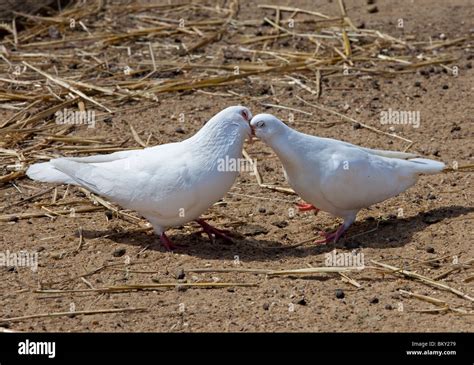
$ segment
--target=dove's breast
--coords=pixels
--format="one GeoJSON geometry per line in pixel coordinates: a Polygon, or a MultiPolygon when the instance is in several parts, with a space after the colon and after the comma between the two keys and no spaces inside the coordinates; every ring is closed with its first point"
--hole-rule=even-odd
{"type": "Polygon", "coordinates": [[[322,210],[337,216],[341,216],[344,215],[345,210],[334,206],[334,204],[325,197],[322,191],[321,180],[323,172],[317,166],[309,164],[302,174],[300,169],[294,170],[291,168],[285,167],[288,181],[290,185],[303,200],[313,205],[322,210]]]}
{"type": "Polygon", "coordinates": [[[164,227],[184,224],[197,218],[216,202],[224,196],[231,187],[238,174],[238,169],[228,162],[234,160],[234,156],[226,158],[222,164],[219,158],[211,158],[190,153],[185,156],[177,157],[168,164],[168,169],[163,167],[151,174],[146,185],[138,194],[135,205],[129,207],[140,212],[144,216],[153,220],[164,227]]]}

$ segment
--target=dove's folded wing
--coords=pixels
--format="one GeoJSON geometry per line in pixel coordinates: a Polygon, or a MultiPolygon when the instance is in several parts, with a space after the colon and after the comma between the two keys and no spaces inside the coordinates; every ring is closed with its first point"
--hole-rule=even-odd
{"type": "Polygon", "coordinates": [[[384,157],[391,158],[404,159],[406,160],[415,158],[420,156],[418,154],[403,152],[398,151],[382,150],[359,147],[359,148],[368,153],[379,156],[384,157]]]}
{"type": "Polygon", "coordinates": [[[177,143],[167,143],[169,144],[160,145],[143,149],[138,149],[121,151],[109,154],[102,155],[98,155],[83,157],[69,157],[64,159],[81,163],[99,163],[110,162],[120,160],[137,156],[146,156],[150,154],[165,153],[175,150],[177,143]]]}
{"type": "MultiPolygon", "coordinates": [[[[98,163],[106,163],[138,156],[147,156],[157,152],[166,153],[168,149],[172,150],[174,143],[161,145],[144,149],[140,149],[124,151],[121,151],[109,154],[88,156],[86,157],[71,157],[63,158],[61,159],[83,164],[98,163]]],[[[72,179],[69,175],[62,172],[56,168],[52,162],[56,160],[49,160],[51,161],[31,165],[26,172],[27,176],[35,180],[46,182],[70,184],[78,184],[77,180],[72,179]]]]}
{"type": "Polygon", "coordinates": [[[191,158],[185,152],[175,156],[164,154],[146,156],[140,154],[107,162],[95,162],[91,163],[79,162],[69,159],[55,159],[50,162],[56,169],[70,177],[76,184],[84,187],[93,192],[116,202],[126,208],[136,210],[143,214],[150,213],[156,216],[169,217],[176,216],[180,209],[184,212],[192,208],[198,199],[196,191],[192,187],[192,175],[189,171],[188,162],[191,158]]]}
{"type": "Polygon", "coordinates": [[[99,163],[110,162],[130,157],[138,154],[144,150],[129,150],[127,151],[121,151],[109,154],[100,155],[96,155],[84,157],[68,157],[63,159],[80,163],[99,163]]]}
{"type": "Polygon", "coordinates": [[[369,154],[359,149],[349,148],[335,150],[327,161],[327,165],[324,174],[321,178],[321,190],[326,199],[336,207],[342,210],[354,210],[363,208],[397,195],[413,185],[416,181],[420,173],[428,173],[432,170],[437,170],[444,165],[435,161],[418,159],[412,160],[406,160],[382,157],[374,154],[369,154]],[[439,165],[431,165],[432,162],[439,165]]]}
{"type": "Polygon", "coordinates": [[[415,158],[420,156],[418,154],[396,151],[385,150],[373,149],[367,148],[351,144],[351,143],[335,140],[334,141],[338,142],[343,145],[349,147],[357,148],[370,154],[379,156],[383,157],[403,159],[410,159],[415,158]]]}

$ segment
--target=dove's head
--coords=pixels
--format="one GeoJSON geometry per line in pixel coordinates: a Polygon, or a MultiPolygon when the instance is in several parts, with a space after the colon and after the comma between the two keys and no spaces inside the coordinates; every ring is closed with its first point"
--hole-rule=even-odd
{"type": "Polygon", "coordinates": [[[285,132],[288,127],[280,120],[274,116],[270,114],[258,114],[251,120],[250,125],[253,131],[254,135],[265,142],[268,142],[276,136],[280,134],[285,132]]]}
{"type": "Polygon", "coordinates": [[[218,120],[222,123],[221,127],[225,128],[228,130],[236,128],[241,136],[246,137],[246,136],[250,139],[253,134],[253,130],[250,126],[250,122],[252,118],[252,115],[250,111],[247,107],[242,106],[232,106],[225,109],[215,115],[212,119],[218,120]]]}

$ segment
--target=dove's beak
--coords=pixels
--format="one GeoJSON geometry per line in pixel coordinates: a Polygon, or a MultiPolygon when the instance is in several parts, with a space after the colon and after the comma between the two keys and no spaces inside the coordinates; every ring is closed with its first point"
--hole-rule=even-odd
{"type": "Polygon", "coordinates": [[[251,131],[249,135],[248,136],[248,141],[251,145],[253,143],[255,135],[255,131],[254,127],[250,124],[250,120],[247,122],[249,123],[250,131],[251,131]]]}

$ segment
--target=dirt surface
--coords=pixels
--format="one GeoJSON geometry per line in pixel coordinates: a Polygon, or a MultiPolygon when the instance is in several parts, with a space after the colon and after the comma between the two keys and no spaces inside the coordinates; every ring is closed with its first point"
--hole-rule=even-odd
{"type": "MultiPolygon", "coordinates": [[[[452,266],[453,262],[465,263],[474,257],[472,223],[474,211],[470,173],[455,172],[420,178],[417,185],[399,196],[361,211],[346,236],[335,245],[319,246],[309,242],[297,247],[290,246],[315,237],[318,230],[334,230],[341,221],[325,213],[298,212],[295,207],[298,197],[258,187],[252,173],[242,172],[229,193],[204,215],[213,225],[231,230],[236,240],[232,246],[220,241],[212,242],[193,224],[169,229],[168,236],[182,248],[168,253],[153,234],[140,231],[137,223],[101,211],[0,222],[0,252],[39,251],[39,265],[37,273],[28,268],[0,267],[0,318],[77,310],[82,311],[116,308],[145,307],[142,312],[65,316],[24,320],[0,325],[18,331],[271,331],[319,331],[329,332],[352,331],[473,331],[473,317],[448,311],[421,313],[416,311],[439,308],[432,304],[403,294],[402,290],[436,298],[455,308],[472,311],[472,301],[411,279],[370,269],[346,274],[360,285],[360,289],[347,282],[337,273],[299,277],[293,276],[269,277],[257,274],[232,272],[193,273],[189,269],[261,269],[278,270],[324,266],[329,252],[363,254],[365,266],[374,266],[371,260],[405,268],[433,279],[451,268],[458,269],[438,280],[473,297],[472,266],[452,266]],[[256,283],[256,287],[206,288],[178,288],[112,293],[85,292],[35,293],[35,289],[87,289],[121,285],[176,282],[256,283]],[[81,275],[110,264],[116,264],[80,279],[81,275]]],[[[302,103],[296,96],[318,103],[383,131],[396,133],[415,142],[408,150],[446,163],[473,164],[473,50],[470,46],[453,52],[460,73],[456,76],[437,65],[389,78],[380,75],[337,77],[323,77],[320,98],[275,74],[270,87],[250,78],[238,85],[194,92],[163,94],[155,104],[145,110],[126,113],[98,123],[95,128],[76,126],[71,136],[102,137],[114,142],[125,141],[125,147],[139,147],[131,136],[129,122],[144,141],[151,134],[150,145],[179,141],[194,134],[211,116],[227,106],[239,104],[248,106],[254,115],[261,112],[273,113],[301,132],[334,138],[371,148],[404,150],[409,143],[379,134],[302,103]],[[420,126],[380,124],[380,111],[389,110],[420,111],[420,126]],[[261,103],[279,104],[308,112],[312,115],[295,112],[291,123],[289,111],[266,106],[261,103]],[[178,125],[181,112],[185,121],[178,125]]],[[[383,31],[396,37],[411,35],[421,41],[445,35],[449,40],[472,35],[474,11],[470,0],[440,1],[376,1],[377,12],[369,13],[365,1],[346,1],[348,14],[356,25],[383,31]],[[397,20],[404,19],[404,30],[397,29],[397,20]]],[[[53,191],[23,204],[17,202],[53,186],[21,178],[0,187],[1,205],[13,205],[4,209],[2,214],[43,211],[40,206],[51,202],[53,191]]],[[[256,160],[265,183],[287,187],[278,159],[261,141],[244,147],[256,160]]],[[[279,1],[275,3],[339,15],[338,1],[279,1]]],[[[254,1],[242,1],[238,21],[274,17],[274,11],[257,8],[254,1]]],[[[76,187],[58,186],[57,202],[68,202],[67,210],[76,202],[88,202],[87,197],[76,187]]],[[[225,54],[227,44],[218,41],[204,51],[210,55],[225,54]]],[[[268,31],[268,26],[253,27],[255,33],[268,31]]],[[[13,114],[3,111],[1,121],[13,114]]],[[[61,206],[45,207],[57,211],[61,206]]]]}

